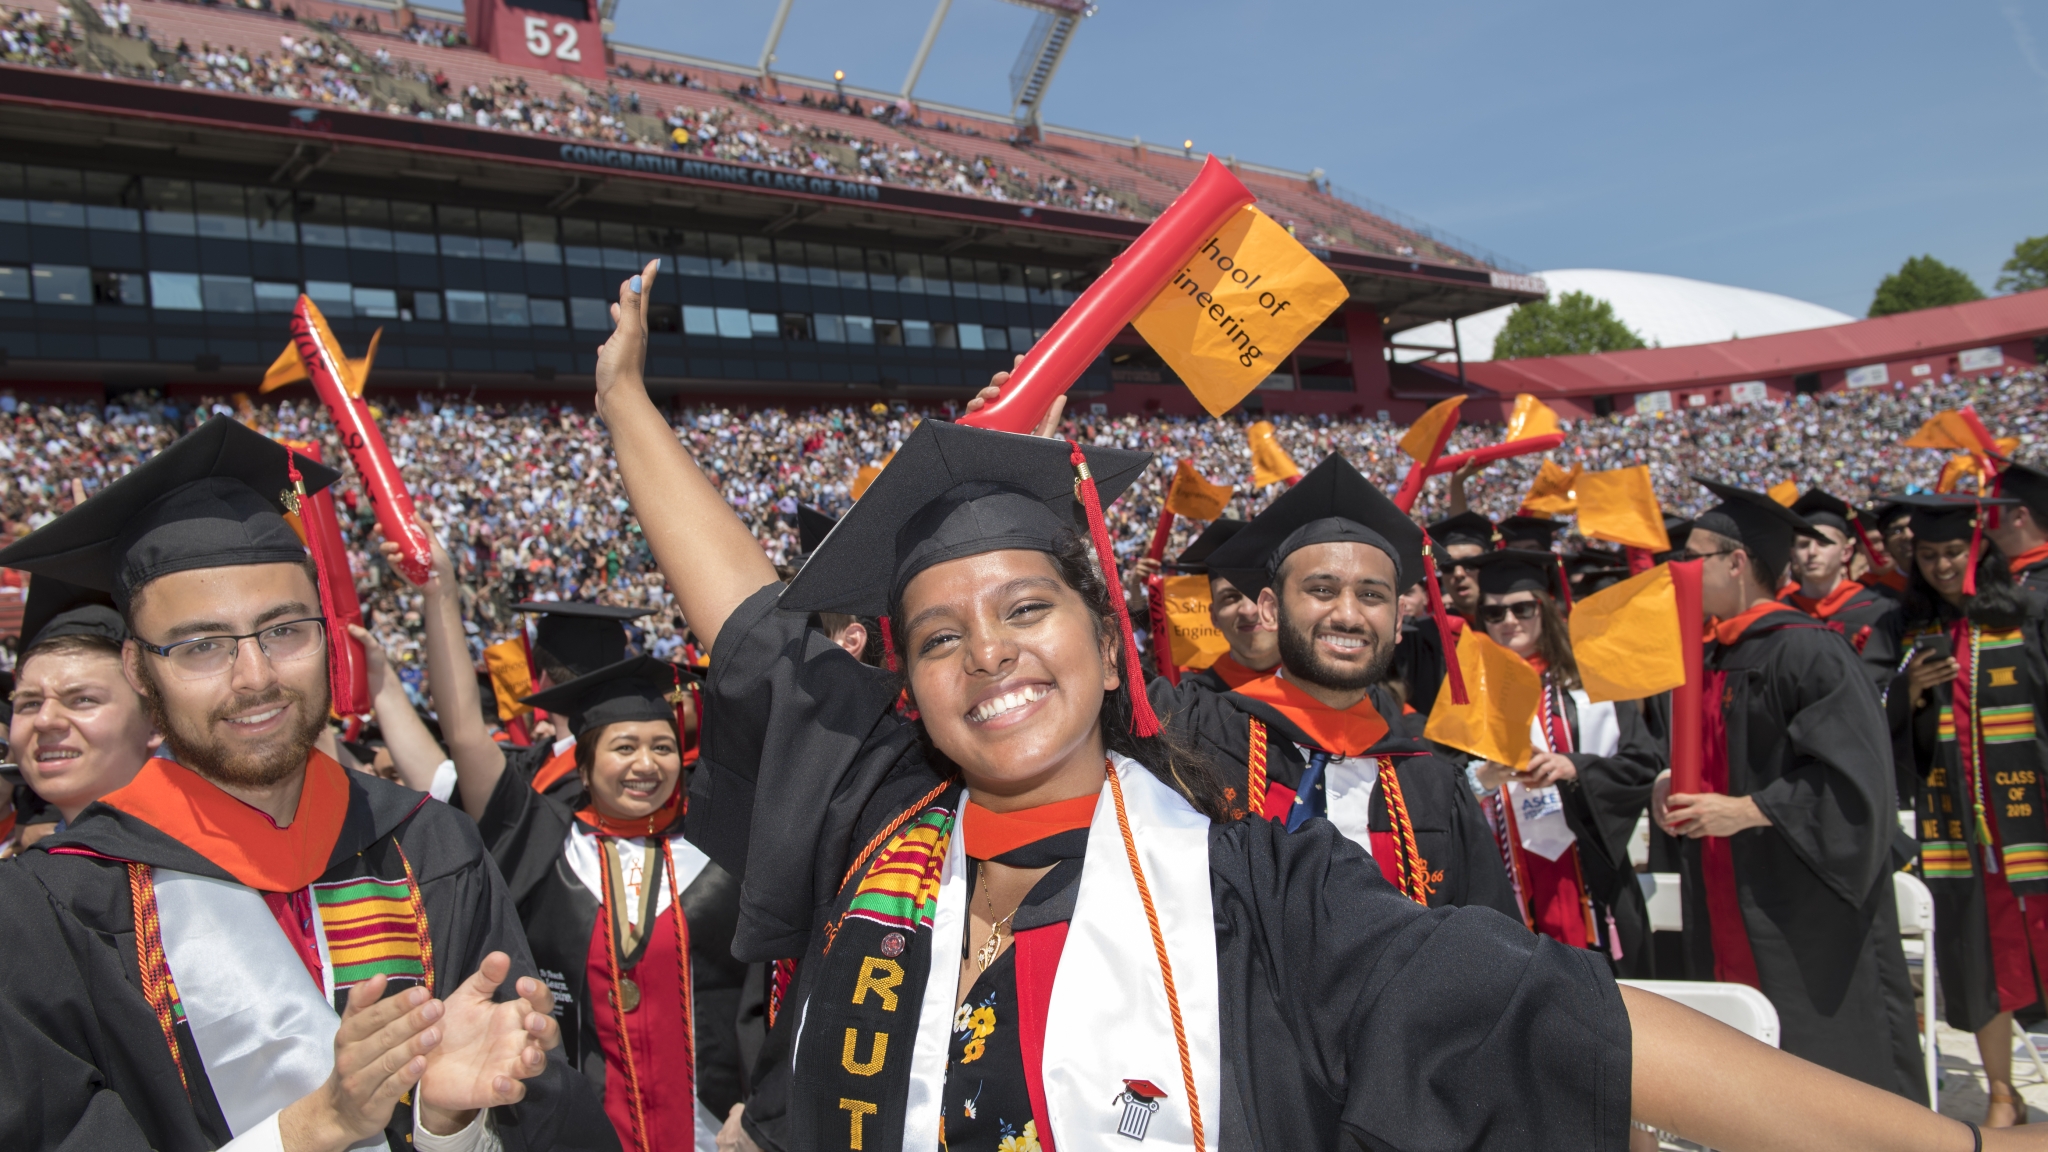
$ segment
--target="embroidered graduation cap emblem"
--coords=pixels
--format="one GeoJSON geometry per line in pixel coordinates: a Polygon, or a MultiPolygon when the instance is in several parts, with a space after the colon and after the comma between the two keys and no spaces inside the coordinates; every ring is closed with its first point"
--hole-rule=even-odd
{"type": "Polygon", "coordinates": [[[1160,1109],[1159,1101],[1168,1094],[1148,1080],[1127,1079],[1125,1091],[1118,1096],[1117,1100],[1124,1108],[1117,1134],[1139,1141],[1144,1140],[1152,1118],[1160,1109]]]}

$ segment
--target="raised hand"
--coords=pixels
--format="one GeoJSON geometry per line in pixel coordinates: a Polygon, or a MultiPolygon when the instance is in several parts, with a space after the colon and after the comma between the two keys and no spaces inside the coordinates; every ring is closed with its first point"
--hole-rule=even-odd
{"type": "Polygon", "coordinates": [[[420,987],[383,1001],[386,978],[380,974],[352,987],[334,1042],[335,1062],[329,1077],[320,1088],[283,1109],[279,1115],[280,1137],[287,1152],[338,1152],[379,1132],[390,1122],[395,1105],[422,1077],[430,1054],[441,1044],[445,1030],[438,1026],[446,1007],[420,987]]]}
{"type": "MultiPolygon", "coordinates": [[[[429,542],[433,569],[425,585],[416,585],[432,592],[454,587],[454,567],[452,558],[443,545],[439,535],[417,510],[414,518],[429,542]]],[[[388,567],[402,579],[407,579],[396,561],[402,554],[400,546],[395,542],[384,540],[378,544],[378,550],[388,567]]]]}
{"type": "Polygon", "coordinates": [[[447,998],[442,1040],[428,1059],[420,1080],[423,1117],[431,1131],[448,1135],[466,1126],[477,1109],[515,1103],[524,1097],[524,1081],[545,1069],[547,1051],[560,1044],[559,1026],[551,1015],[552,995],[535,979],[521,978],[518,998],[498,1003],[492,996],[509,973],[510,959],[505,952],[491,952],[469,978],[447,998]]]}
{"type": "Polygon", "coordinates": [[[647,340],[647,304],[659,266],[659,261],[649,261],[640,274],[621,283],[618,302],[611,306],[611,315],[616,327],[610,338],[598,348],[598,359],[595,371],[596,391],[600,401],[619,387],[634,389],[644,386],[643,373],[647,340]]]}
{"type": "MultiPolygon", "coordinates": [[[[1041,416],[1031,435],[1047,438],[1056,436],[1062,419],[1067,398],[1063,394],[1054,401],[1041,416]]],[[[999,397],[1002,387],[1011,376],[1010,370],[994,373],[989,385],[980,390],[967,404],[965,411],[971,413],[979,411],[999,397]]],[[[1013,358],[1013,370],[1021,364],[1024,357],[1020,354],[1013,358]]]]}

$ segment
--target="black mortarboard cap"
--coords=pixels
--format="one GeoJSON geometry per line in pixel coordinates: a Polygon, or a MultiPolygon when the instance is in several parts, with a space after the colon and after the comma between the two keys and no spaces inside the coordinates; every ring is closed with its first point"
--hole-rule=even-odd
{"type": "Polygon", "coordinates": [[[806,504],[798,504],[797,523],[800,553],[806,557],[817,550],[837,522],[832,516],[806,504]]]}
{"type": "Polygon", "coordinates": [[[1846,502],[1819,488],[1811,488],[1806,491],[1790,506],[1793,511],[1815,526],[1833,527],[1846,534],[1853,532],[1849,521],[1855,514],[1853,508],[1846,502]]]}
{"type": "Polygon", "coordinates": [[[1721,498],[1722,502],[1693,518],[1695,529],[1713,532],[1739,542],[1763,567],[1758,579],[1775,590],[1775,581],[1782,577],[1791,560],[1793,538],[1801,534],[1814,539],[1825,539],[1805,519],[1766,494],[1729,485],[1695,475],[1693,479],[1721,498]]]}
{"type": "Polygon", "coordinates": [[[1499,549],[1461,560],[1461,565],[1474,570],[1481,594],[1501,595],[1522,591],[1537,591],[1557,595],[1558,559],[1556,553],[1527,549],[1499,549]]]}
{"type": "MultiPolygon", "coordinates": [[[[917,574],[939,563],[1005,549],[1053,552],[1069,532],[1088,542],[1091,532],[1076,490],[1076,473],[1066,441],[976,428],[927,419],[916,428],[795,579],[782,591],[778,605],[785,610],[885,616],[905,585],[917,574]]],[[[1134,482],[1152,459],[1149,453],[1083,445],[1082,449],[1102,504],[1106,506],[1134,482]]]]}
{"type": "Polygon", "coordinates": [[[127,634],[124,622],[110,594],[47,576],[32,576],[21,624],[20,649],[24,654],[40,643],[68,636],[95,636],[117,645],[124,642],[127,634]]]}
{"type": "Polygon", "coordinates": [[[580,677],[626,659],[627,635],[623,625],[652,611],[647,608],[619,607],[576,601],[529,601],[513,605],[513,610],[538,614],[533,645],[536,650],[580,677]]]}
{"type": "Polygon", "coordinates": [[[1902,494],[1890,494],[1877,497],[1873,502],[1870,509],[1870,515],[1873,522],[1881,531],[1902,517],[1910,514],[1911,508],[1904,501],[1906,497],[1902,494]]]}
{"type": "Polygon", "coordinates": [[[1694,521],[1690,518],[1682,517],[1666,513],[1663,517],[1663,524],[1670,547],[1670,552],[1657,554],[1654,559],[1660,562],[1671,553],[1683,550],[1686,546],[1686,542],[1694,526],[1694,521]]]}
{"type": "Polygon", "coordinates": [[[2037,523],[2048,526],[2048,473],[2016,461],[2007,461],[1999,474],[1998,490],[2001,495],[2016,498],[2029,509],[2037,523]]]}
{"type": "Polygon", "coordinates": [[[340,473],[303,456],[225,416],[218,416],[144,462],[77,507],[0,552],[0,564],[109,593],[117,604],[125,604],[135,590],[158,576],[204,568],[302,562],[309,553],[283,515],[291,485],[288,462],[295,460],[308,495],[329,486],[340,473]]]}
{"type": "Polygon", "coordinates": [[[695,679],[690,671],[645,654],[625,659],[524,698],[522,702],[542,710],[568,716],[571,733],[579,738],[586,732],[610,723],[676,719],[675,705],[670,698],[684,678],[695,679]]]}
{"type": "Polygon", "coordinates": [[[1224,577],[1250,597],[1269,585],[1281,562],[1296,549],[1316,544],[1348,541],[1366,544],[1387,553],[1397,566],[1397,588],[1403,588],[1423,577],[1422,530],[1339,453],[1332,453],[1209,557],[1209,572],[1224,577]]]}
{"type": "Polygon", "coordinates": [[[1973,542],[1977,539],[1977,518],[1981,507],[2012,506],[2021,503],[2019,499],[1976,496],[1972,494],[1916,494],[1895,497],[1896,502],[1910,514],[1913,537],[1916,543],[1973,542]]]}
{"type": "Polygon", "coordinates": [[[1182,553],[1172,561],[1172,567],[1187,572],[1197,573],[1206,572],[1209,558],[1214,551],[1234,537],[1247,526],[1248,521],[1232,518],[1220,518],[1211,522],[1182,553]]]}
{"type": "Polygon", "coordinates": [[[1488,517],[1475,512],[1467,511],[1432,522],[1428,526],[1430,538],[1439,545],[1462,544],[1476,544],[1489,549],[1497,546],[1497,532],[1495,524],[1488,517]]]}
{"type": "Polygon", "coordinates": [[[1540,549],[1549,549],[1554,542],[1555,533],[1562,527],[1562,522],[1554,519],[1521,515],[1514,515],[1503,520],[1496,526],[1503,546],[1511,549],[1519,545],[1533,545],[1540,549]]]}

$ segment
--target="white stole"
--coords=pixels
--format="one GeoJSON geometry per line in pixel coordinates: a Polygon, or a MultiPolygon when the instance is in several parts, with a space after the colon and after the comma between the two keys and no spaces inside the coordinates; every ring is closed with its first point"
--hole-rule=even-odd
{"type": "MultiPolygon", "coordinates": [[[[238,883],[158,868],[152,871],[166,960],[212,1089],[231,1131],[238,1136],[261,1125],[268,1117],[323,1085],[333,1069],[333,1043],[340,1023],[326,988],[315,982],[259,892],[238,883]]],[[[316,908],[312,919],[324,967],[327,949],[316,908]]],[[[387,1141],[381,1132],[353,1148],[382,1149],[387,1141]]]]}
{"type": "MultiPolygon", "coordinates": [[[[1064,1152],[1132,1152],[1134,1143],[1118,1134],[1125,1080],[1149,1080],[1167,1092],[1144,1140],[1147,1148],[1192,1149],[1193,1139],[1180,1056],[1153,942],[1106,780],[1092,819],[1077,900],[1051,990],[1041,1071],[1054,1143],[1064,1152]]],[[[1220,1017],[1218,971],[1208,851],[1209,820],[1135,761],[1112,754],[1112,767],[1123,787],[1126,811],[1171,963],[1202,1114],[1207,1148],[1220,1147],[1220,1017]]],[[[932,969],[921,1005],[904,1135],[904,1152],[927,1152],[938,1144],[940,1109],[958,980],[953,942],[963,939],[966,915],[964,838],[956,834],[947,852],[934,928],[932,969]]]]}

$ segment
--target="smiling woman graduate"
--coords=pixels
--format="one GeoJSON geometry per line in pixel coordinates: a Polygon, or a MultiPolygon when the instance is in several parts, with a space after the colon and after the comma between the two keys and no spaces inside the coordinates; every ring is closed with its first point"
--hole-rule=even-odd
{"type": "Polygon", "coordinates": [[[749,1141],[786,1149],[1091,1149],[1514,1148],[1624,1148],[1630,1113],[1729,1149],[1784,1147],[1788,1130],[1811,1148],[1971,1149],[1970,1129],[1768,1049],[1660,998],[1617,989],[1600,958],[1559,945],[1488,909],[1424,909],[1386,884],[1369,858],[1321,820],[1290,836],[1273,821],[1224,817],[1220,776],[1158,737],[1143,694],[1132,692],[1130,650],[1099,506],[1136,478],[1142,455],[926,421],[791,585],[780,587],[759,546],[672,434],[641,382],[649,266],[620,292],[622,323],[600,353],[597,400],[651,546],[696,633],[712,644],[704,754],[692,788],[692,838],[742,878],[741,958],[796,960],[744,1126],[749,1141]],[[805,622],[820,609],[890,616],[899,673],[864,667],[805,622]]]}

